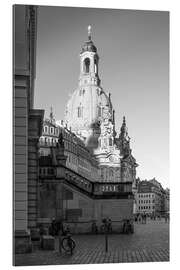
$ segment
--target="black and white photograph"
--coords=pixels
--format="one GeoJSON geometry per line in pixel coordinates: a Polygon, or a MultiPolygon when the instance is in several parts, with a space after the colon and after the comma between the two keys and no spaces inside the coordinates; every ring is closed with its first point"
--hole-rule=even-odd
{"type": "Polygon", "coordinates": [[[170,204],[169,159],[169,11],[79,7],[75,7],[16,4],[12,6],[13,26],[13,266],[124,263],[159,262],[168,262],[170,257],[169,244],[170,204]]]}

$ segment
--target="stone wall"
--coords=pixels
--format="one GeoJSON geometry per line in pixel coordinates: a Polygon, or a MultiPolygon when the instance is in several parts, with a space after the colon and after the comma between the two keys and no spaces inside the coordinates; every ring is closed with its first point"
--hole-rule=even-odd
{"type": "MultiPolygon", "coordinates": [[[[120,232],[122,228],[123,220],[126,219],[131,219],[133,216],[133,198],[102,199],[95,199],[88,196],[76,189],[69,186],[64,182],[57,184],[62,186],[61,201],[62,203],[59,210],[62,214],[61,216],[65,223],[69,224],[70,230],[74,233],[90,233],[91,229],[92,221],[96,221],[96,224],[100,227],[102,224],[102,219],[107,217],[112,220],[113,226],[114,231],[120,232]]],[[[41,185],[41,199],[39,203],[40,209],[40,219],[42,223],[44,218],[46,224],[47,219],[48,217],[50,221],[52,217],[58,218],[56,216],[51,216],[58,212],[56,208],[57,204],[55,200],[55,191],[56,187],[46,183],[41,185]]]]}
{"type": "Polygon", "coordinates": [[[32,229],[36,227],[37,225],[37,214],[38,208],[37,204],[38,198],[38,177],[39,173],[38,158],[38,146],[39,138],[41,133],[42,121],[44,112],[41,110],[34,110],[34,109],[29,111],[28,128],[28,228],[32,229]]]}

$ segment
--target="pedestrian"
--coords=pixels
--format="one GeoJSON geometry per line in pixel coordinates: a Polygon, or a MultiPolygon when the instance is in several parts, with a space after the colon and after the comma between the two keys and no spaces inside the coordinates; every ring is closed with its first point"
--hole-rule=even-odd
{"type": "Polygon", "coordinates": [[[140,224],[141,222],[142,224],[142,215],[140,214],[138,218],[140,224]]]}
{"type": "Polygon", "coordinates": [[[142,224],[144,224],[144,218],[145,216],[143,212],[142,217],[142,224]]]}
{"type": "Polygon", "coordinates": [[[97,234],[98,232],[98,228],[95,221],[94,220],[91,227],[92,233],[93,233],[97,234]]]}
{"type": "Polygon", "coordinates": [[[112,222],[110,218],[108,220],[108,225],[107,223],[108,228],[108,232],[110,232],[111,234],[112,230],[112,222]]]}
{"type": "Polygon", "coordinates": [[[145,213],[144,216],[144,223],[146,224],[147,217],[145,213]]]}

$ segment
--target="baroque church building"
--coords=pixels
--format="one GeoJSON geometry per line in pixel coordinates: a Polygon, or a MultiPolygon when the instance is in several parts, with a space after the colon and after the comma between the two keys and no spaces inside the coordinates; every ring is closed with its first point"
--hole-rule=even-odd
{"type": "Polygon", "coordinates": [[[125,116],[118,136],[115,130],[115,112],[112,105],[110,93],[106,93],[101,86],[101,82],[98,72],[99,57],[91,36],[91,25],[88,28],[88,39],[83,46],[80,55],[80,73],[78,87],[72,94],[65,109],[65,117],[64,121],[55,121],[52,109],[49,118],[44,121],[43,132],[39,143],[40,147],[39,151],[40,155],[39,162],[40,169],[39,174],[39,224],[53,218],[60,219],[69,224],[73,232],[89,232],[93,220],[100,224],[103,218],[111,218],[114,231],[121,231],[123,219],[132,219],[134,198],[132,190],[136,180],[136,167],[138,166],[130,148],[130,140],[127,129],[125,116]]]}
{"type": "Polygon", "coordinates": [[[120,133],[119,138],[116,138],[115,123],[115,112],[112,105],[111,98],[111,94],[106,93],[101,86],[101,81],[99,77],[98,70],[99,57],[97,51],[97,49],[94,44],[91,37],[91,25],[88,28],[88,41],[83,46],[80,55],[80,75],[78,88],[73,93],[67,104],[65,114],[65,123],[85,144],[88,149],[90,149],[98,161],[102,181],[114,181],[116,182],[135,181],[135,174],[136,162],[131,153],[130,144],[130,139],[128,135],[125,119],[125,117],[123,118],[123,122],[120,133]]]}

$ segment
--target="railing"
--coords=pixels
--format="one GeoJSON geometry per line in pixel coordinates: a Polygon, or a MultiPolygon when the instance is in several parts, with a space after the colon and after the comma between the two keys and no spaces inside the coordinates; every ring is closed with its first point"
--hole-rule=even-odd
{"type": "MultiPolygon", "coordinates": [[[[66,169],[68,168],[64,167],[65,171],[64,176],[64,180],[65,180],[69,183],[77,187],[91,195],[110,195],[129,194],[127,193],[132,194],[132,182],[122,182],[124,183],[116,182],[115,183],[109,182],[93,182],[82,176],[77,173],[74,172],[70,169],[66,169]]],[[[41,169],[41,172],[40,177],[46,178],[48,176],[52,178],[57,178],[55,171],[54,172],[55,174],[52,174],[53,170],[50,171],[49,168],[48,168],[41,169]],[[46,169],[46,175],[44,172],[46,169]]]]}
{"type": "Polygon", "coordinates": [[[71,183],[86,191],[95,195],[114,194],[132,193],[132,182],[114,183],[110,182],[103,183],[105,182],[92,182],[87,179],[83,178],[83,177],[71,174],[70,175],[68,169],[65,174],[66,176],[66,180],[71,183]]]}
{"type": "Polygon", "coordinates": [[[80,176],[81,175],[70,174],[68,170],[67,169],[65,173],[66,179],[67,181],[71,183],[88,192],[89,193],[91,193],[93,190],[93,183],[86,179],[80,176]]]}

